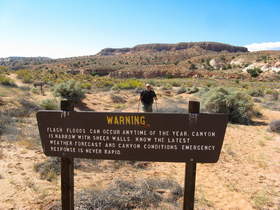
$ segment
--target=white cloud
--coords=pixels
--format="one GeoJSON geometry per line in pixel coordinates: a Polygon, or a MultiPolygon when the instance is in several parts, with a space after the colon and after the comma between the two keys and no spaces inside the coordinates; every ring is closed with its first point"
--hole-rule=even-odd
{"type": "Polygon", "coordinates": [[[247,45],[244,46],[247,47],[249,51],[254,51],[269,50],[280,50],[280,42],[265,42],[261,43],[254,43],[247,45]]]}

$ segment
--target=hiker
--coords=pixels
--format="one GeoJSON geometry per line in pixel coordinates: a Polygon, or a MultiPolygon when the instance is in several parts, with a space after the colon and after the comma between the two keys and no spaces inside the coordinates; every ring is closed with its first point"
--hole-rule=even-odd
{"type": "Polygon", "coordinates": [[[144,112],[153,112],[153,105],[154,99],[157,100],[157,98],[156,94],[153,90],[151,85],[150,84],[146,84],[146,90],[144,90],[141,92],[139,100],[140,100],[143,106],[143,108],[142,106],[144,112]]]}

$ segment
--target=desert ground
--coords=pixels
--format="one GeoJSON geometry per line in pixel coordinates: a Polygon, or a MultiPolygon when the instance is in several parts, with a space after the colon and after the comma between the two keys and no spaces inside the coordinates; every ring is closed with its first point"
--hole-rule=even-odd
{"type": "MultiPolygon", "coordinates": [[[[280,135],[268,129],[271,121],[280,119],[280,109],[276,110],[280,99],[274,103],[273,108],[261,103],[260,100],[254,100],[257,110],[262,114],[253,118],[253,123],[246,125],[229,123],[227,128],[223,146],[219,161],[214,164],[197,164],[197,171],[195,201],[195,209],[280,209],[280,135]]],[[[14,74],[7,75],[16,83],[17,87],[0,86],[1,100],[0,108],[1,112],[2,124],[6,125],[4,130],[1,134],[0,149],[0,210],[59,209],[60,195],[60,189],[59,160],[49,158],[44,155],[41,147],[35,115],[36,111],[43,108],[36,107],[42,100],[54,98],[50,89],[45,87],[43,95],[30,89],[34,86],[25,83],[14,74]]],[[[142,204],[137,204],[127,207],[127,209],[181,209],[183,204],[182,190],[184,185],[185,163],[141,162],[102,160],[75,160],[76,167],[75,172],[75,193],[76,203],[82,203],[82,196],[91,191],[102,193],[107,189],[106,193],[115,187],[120,180],[135,184],[144,183],[148,180],[161,180],[165,182],[172,181],[170,188],[160,185],[154,189],[153,195],[159,197],[159,202],[150,201],[148,196],[144,196],[145,189],[140,188],[143,192],[142,204]],[[175,186],[178,188],[175,195],[171,188],[175,186]],[[150,206],[143,207],[145,202],[150,202],[150,206]]],[[[139,112],[138,92],[133,89],[125,90],[116,90],[92,89],[86,92],[86,96],[75,109],[79,111],[87,110],[100,111],[139,112]]],[[[176,111],[187,112],[187,105],[189,100],[200,100],[199,96],[191,93],[178,93],[178,85],[162,88],[165,84],[169,83],[168,78],[163,85],[156,85],[155,90],[158,95],[157,107],[154,107],[155,112],[171,112],[176,111]]],[[[123,198],[128,196],[128,192],[119,192],[123,198]]],[[[195,79],[192,83],[199,84],[199,79],[195,79]]],[[[218,82],[222,84],[227,81],[218,82]]],[[[112,200],[117,198],[112,196],[112,200]]],[[[212,84],[216,82],[211,80],[212,84]]]]}

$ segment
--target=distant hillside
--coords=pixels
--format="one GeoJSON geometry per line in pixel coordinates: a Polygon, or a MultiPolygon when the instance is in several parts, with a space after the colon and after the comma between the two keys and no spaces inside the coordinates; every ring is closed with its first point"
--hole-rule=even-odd
{"type": "Polygon", "coordinates": [[[48,62],[52,60],[51,58],[45,57],[24,57],[14,56],[12,57],[0,58],[0,65],[5,66],[10,66],[15,68],[15,69],[20,66],[29,65],[36,65],[48,62]]]}
{"type": "Polygon", "coordinates": [[[18,57],[13,57],[0,59],[0,67],[5,66],[4,68],[12,70],[21,69],[29,69],[41,72],[48,72],[52,74],[61,73],[71,75],[87,74],[123,78],[147,78],[164,77],[168,78],[177,77],[196,77],[238,79],[251,78],[247,70],[261,71],[263,72],[258,79],[267,80],[278,80],[280,77],[280,51],[270,51],[248,52],[247,48],[243,47],[234,46],[227,44],[211,42],[191,42],[189,43],[167,44],[146,44],[140,45],[130,48],[123,48],[117,49],[109,48],[101,50],[98,54],[94,55],[67,58],[53,59],[41,57],[30,58],[18,57]]]}
{"type": "Polygon", "coordinates": [[[196,47],[200,48],[204,50],[219,52],[223,51],[232,52],[248,52],[248,49],[244,47],[234,46],[226,44],[214,42],[181,42],[183,43],[171,44],[148,44],[138,45],[134,47],[130,48],[106,48],[101,51],[97,54],[102,56],[113,55],[129,53],[144,51],[151,52],[170,51],[174,51],[183,50],[191,48],[196,47]]]}

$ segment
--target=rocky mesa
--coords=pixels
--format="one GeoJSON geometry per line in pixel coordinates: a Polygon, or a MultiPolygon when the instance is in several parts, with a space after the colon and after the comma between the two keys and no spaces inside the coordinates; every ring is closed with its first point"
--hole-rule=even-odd
{"type": "Polygon", "coordinates": [[[180,42],[182,43],[172,44],[160,44],[162,43],[154,44],[148,44],[136,45],[135,47],[129,48],[106,48],[102,50],[97,54],[103,56],[110,55],[114,55],[130,53],[143,51],[150,52],[172,51],[183,50],[196,47],[205,50],[219,52],[225,51],[228,52],[248,52],[248,49],[245,47],[235,46],[227,44],[215,42],[180,42]]]}

